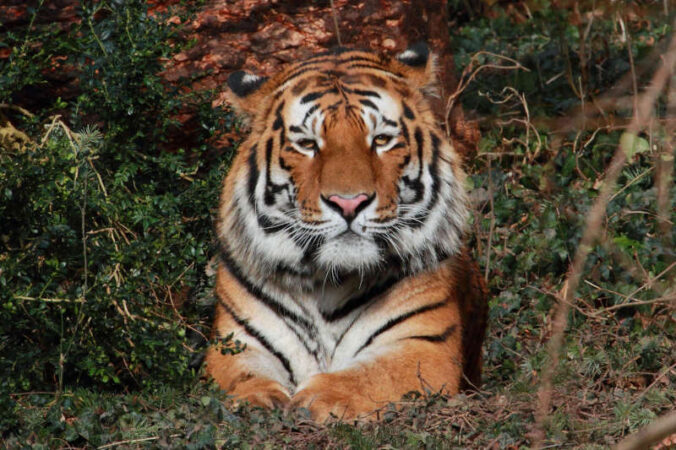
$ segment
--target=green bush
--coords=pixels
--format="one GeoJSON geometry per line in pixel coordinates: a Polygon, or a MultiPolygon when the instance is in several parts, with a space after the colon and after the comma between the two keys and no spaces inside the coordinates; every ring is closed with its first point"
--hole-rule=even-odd
{"type": "Polygon", "coordinates": [[[212,110],[206,94],[185,94],[161,79],[162,61],[186,46],[164,16],[150,17],[145,2],[82,2],[79,22],[63,32],[49,26],[33,28],[27,36],[4,35],[3,44],[15,48],[0,69],[0,102],[10,103],[20,90],[42,88],[50,81],[45,77],[57,57],[79,78],[78,95],[70,99],[49,99],[36,116],[23,116],[11,110],[2,110],[32,138],[19,148],[2,147],[0,157],[0,359],[1,392],[59,391],[69,386],[90,386],[99,389],[125,389],[191,382],[196,374],[191,364],[197,336],[209,329],[200,321],[211,302],[205,267],[212,251],[212,209],[217,203],[217,190],[230,158],[230,150],[218,151],[210,144],[216,130],[230,128],[232,119],[225,110],[212,110]],[[198,131],[191,134],[195,146],[188,148],[170,148],[167,137],[182,133],[176,114],[186,110],[195,115],[198,131]],[[49,115],[58,110],[66,119],[49,115]]]}

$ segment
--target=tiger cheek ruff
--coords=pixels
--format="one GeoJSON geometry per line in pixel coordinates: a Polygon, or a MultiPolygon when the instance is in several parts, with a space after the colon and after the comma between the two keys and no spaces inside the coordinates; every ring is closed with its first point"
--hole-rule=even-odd
{"type": "Polygon", "coordinates": [[[212,346],[206,353],[206,372],[236,400],[268,407],[305,407],[318,422],[333,416],[344,419],[378,419],[378,410],[412,390],[451,393],[480,384],[481,350],[486,324],[486,299],[484,283],[462,242],[468,210],[460,159],[439,129],[424,97],[435,84],[435,60],[424,44],[415,44],[395,58],[341,48],[286,67],[281,73],[269,79],[242,72],[232,73],[228,80],[230,101],[249,122],[251,134],[240,147],[223,185],[217,230],[220,248],[213,338],[229,336],[247,345],[245,351],[231,356],[212,346]]]}

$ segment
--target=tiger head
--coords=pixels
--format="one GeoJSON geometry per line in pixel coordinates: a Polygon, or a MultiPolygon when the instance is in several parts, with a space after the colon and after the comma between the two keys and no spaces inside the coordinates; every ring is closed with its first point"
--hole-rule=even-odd
{"type": "Polygon", "coordinates": [[[226,180],[221,203],[219,233],[228,255],[243,267],[256,267],[260,276],[269,277],[272,272],[312,274],[325,279],[327,275],[366,274],[385,269],[413,273],[430,268],[460,248],[467,210],[460,159],[439,128],[426,100],[435,83],[435,60],[424,44],[416,44],[394,58],[343,48],[324,53],[286,67],[282,72],[268,79],[240,71],[231,74],[228,80],[230,101],[249,121],[251,134],[241,146],[226,180]]]}

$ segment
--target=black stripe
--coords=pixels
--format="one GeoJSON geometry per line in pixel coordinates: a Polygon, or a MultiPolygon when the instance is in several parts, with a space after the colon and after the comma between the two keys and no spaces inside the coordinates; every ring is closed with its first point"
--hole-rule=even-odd
{"type": "Polygon", "coordinates": [[[318,333],[316,326],[303,317],[299,316],[274,299],[263,292],[259,287],[254,285],[246,278],[229,253],[223,244],[220,244],[219,253],[220,258],[230,273],[247,291],[253,297],[260,301],[277,314],[292,321],[303,328],[310,336],[316,336],[318,333]]]}
{"type": "Polygon", "coordinates": [[[439,184],[438,169],[439,149],[440,139],[435,133],[431,133],[432,149],[432,160],[429,166],[429,171],[432,182],[430,187],[431,197],[425,208],[426,212],[416,215],[408,224],[410,228],[415,229],[422,227],[429,213],[436,204],[439,197],[439,184]]]}
{"type": "MultiPolygon", "coordinates": [[[[280,153],[279,160],[279,164],[282,169],[288,172],[292,171],[292,166],[289,165],[280,153]]],[[[295,152],[296,151],[293,147],[289,146],[288,146],[283,150],[287,151],[291,151],[295,152]]]]}
{"type": "Polygon", "coordinates": [[[250,150],[249,161],[248,159],[249,167],[248,192],[249,202],[252,208],[255,210],[255,190],[259,175],[257,164],[257,146],[253,145],[250,150]]]}
{"type": "Polygon", "coordinates": [[[420,335],[407,337],[402,339],[410,339],[423,340],[429,342],[445,342],[450,336],[452,334],[456,331],[458,325],[454,324],[444,330],[443,333],[435,335],[420,335]]]}
{"type": "Polygon", "coordinates": [[[424,142],[422,132],[420,128],[416,127],[414,134],[414,136],[417,148],[417,153],[419,161],[419,165],[418,178],[422,177],[423,169],[423,148],[424,142]]]}
{"type": "Polygon", "coordinates": [[[367,69],[372,69],[391,74],[398,77],[402,78],[405,76],[399,72],[394,72],[383,67],[371,64],[361,64],[357,63],[359,64],[352,64],[346,67],[346,69],[360,68],[367,69]]]}
{"type": "Polygon", "coordinates": [[[255,145],[250,148],[250,154],[248,160],[249,167],[248,188],[248,198],[250,206],[254,210],[259,227],[267,234],[279,232],[284,229],[284,225],[279,223],[275,223],[267,216],[261,213],[259,209],[256,206],[255,191],[259,175],[259,171],[257,165],[257,148],[255,145]]]}
{"type": "Polygon", "coordinates": [[[295,71],[291,73],[283,80],[278,84],[282,85],[299,76],[310,71],[320,69],[320,67],[307,67],[309,66],[320,65],[320,64],[329,62],[337,64],[341,64],[350,62],[365,61],[370,61],[375,63],[375,59],[371,58],[362,57],[355,55],[350,57],[337,59],[333,57],[331,58],[320,58],[316,59],[314,58],[298,64],[294,67],[295,71]]]}
{"type": "Polygon", "coordinates": [[[297,133],[301,133],[303,132],[302,128],[299,127],[294,125],[292,125],[289,127],[289,131],[297,133]]]}
{"type": "Polygon", "coordinates": [[[312,113],[313,113],[319,108],[319,104],[315,104],[310,108],[309,108],[304,117],[302,121],[302,125],[305,126],[306,126],[306,122],[312,113]]]}
{"type": "Polygon", "coordinates": [[[345,102],[342,100],[340,100],[325,108],[325,112],[331,111],[335,110],[343,104],[345,102]]]}
{"type": "Polygon", "coordinates": [[[390,289],[399,280],[396,278],[390,278],[384,283],[375,286],[359,296],[349,299],[342,307],[330,312],[321,312],[323,319],[328,322],[332,322],[343,318],[348,315],[356,309],[370,301],[380,296],[390,289]]]}
{"type": "Polygon", "coordinates": [[[317,92],[315,92],[307,94],[301,98],[300,103],[303,104],[308,103],[324,96],[324,95],[331,94],[335,94],[339,93],[337,88],[332,88],[323,91],[317,92]]]}
{"type": "Polygon", "coordinates": [[[317,67],[305,67],[290,74],[283,80],[278,84],[281,86],[298,77],[304,74],[305,73],[310,72],[317,69],[317,67]]]}
{"type": "Polygon", "coordinates": [[[407,144],[410,144],[410,137],[408,128],[403,119],[401,119],[400,122],[402,133],[407,144]]]}
{"type": "Polygon", "coordinates": [[[353,92],[359,95],[364,96],[370,97],[381,98],[380,94],[378,92],[367,90],[354,89],[353,92]]]}
{"type": "Polygon", "coordinates": [[[389,119],[383,116],[381,116],[382,119],[385,124],[396,128],[397,124],[396,122],[389,119]]]}
{"type": "Polygon", "coordinates": [[[363,105],[371,108],[375,110],[375,111],[379,111],[377,106],[371,101],[367,99],[360,99],[359,102],[363,105]]]}
{"type": "Polygon", "coordinates": [[[277,109],[276,110],[275,114],[276,118],[273,124],[273,130],[277,130],[281,128],[283,129],[284,122],[282,117],[281,112],[284,106],[284,102],[281,102],[277,109]]]}
{"type": "Polygon", "coordinates": [[[277,233],[282,231],[287,227],[281,222],[274,222],[270,217],[266,215],[261,213],[257,209],[256,216],[257,222],[259,226],[264,232],[266,234],[270,234],[277,233]]]}
{"type": "Polygon", "coordinates": [[[417,315],[443,307],[447,304],[447,300],[423,306],[414,310],[410,311],[390,320],[373,333],[355,353],[353,357],[360,353],[363,349],[369,346],[376,337],[397,325],[417,315]]]}
{"type": "MultiPolygon", "coordinates": [[[[410,160],[410,154],[406,154],[403,161],[398,166],[399,169],[403,169],[409,164],[410,160]]],[[[403,143],[402,145],[404,146],[403,143]]]]}
{"type": "Polygon", "coordinates": [[[367,51],[361,51],[354,49],[347,49],[347,52],[352,52],[352,55],[337,57],[339,54],[328,51],[317,54],[305,61],[295,65],[295,68],[305,67],[309,65],[318,64],[329,62],[336,64],[341,64],[350,62],[365,61],[370,61],[375,63],[377,60],[377,55],[374,54],[367,51]]]}
{"type": "Polygon", "coordinates": [[[413,199],[410,203],[416,203],[420,201],[424,196],[424,186],[418,177],[418,179],[411,179],[407,176],[403,176],[401,179],[404,184],[409,188],[415,192],[415,195],[413,199]]]}
{"type": "Polygon", "coordinates": [[[404,102],[403,103],[402,101],[404,114],[407,119],[412,120],[416,117],[415,116],[413,112],[408,105],[404,102]]]}
{"type": "Polygon", "coordinates": [[[270,183],[271,165],[271,161],[273,146],[274,142],[272,136],[266,141],[265,158],[266,183],[265,202],[266,204],[271,205],[273,201],[268,202],[268,186],[266,186],[270,183]]]}
{"type": "Polygon", "coordinates": [[[272,206],[275,202],[275,195],[280,192],[288,188],[288,184],[276,184],[271,181],[271,167],[273,144],[273,138],[271,137],[266,142],[265,158],[266,162],[266,177],[265,184],[264,201],[267,206],[272,206]]]}
{"type": "Polygon", "coordinates": [[[302,271],[295,268],[287,265],[283,263],[277,263],[274,269],[277,273],[286,275],[290,275],[300,277],[312,277],[312,272],[308,270],[302,271]]]}
{"type": "Polygon", "coordinates": [[[287,371],[291,384],[296,385],[296,379],[288,359],[278,350],[257,330],[248,323],[248,321],[241,318],[235,314],[231,307],[219,298],[219,302],[236,323],[242,327],[243,327],[247,334],[248,334],[254,338],[267,350],[278,359],[285,369],[287,371]]]}

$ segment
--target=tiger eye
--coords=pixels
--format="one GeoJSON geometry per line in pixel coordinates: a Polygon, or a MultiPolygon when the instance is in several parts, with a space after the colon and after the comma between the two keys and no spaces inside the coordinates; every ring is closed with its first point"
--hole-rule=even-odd
{"type": "Polygon", "coordinates": [[[309,150],[316,150],[317,146],[317,142],[311,139],[304,139],[297,142],[299,146],[309,150]]]}
{"type": "Polygon", "coordinates": [[[392,138],[392,136],[384,134],[380,134],[376,136],[375,136],[373,140],[373,145],[378,146],[384,146],[389,143],[392,138]]]}

